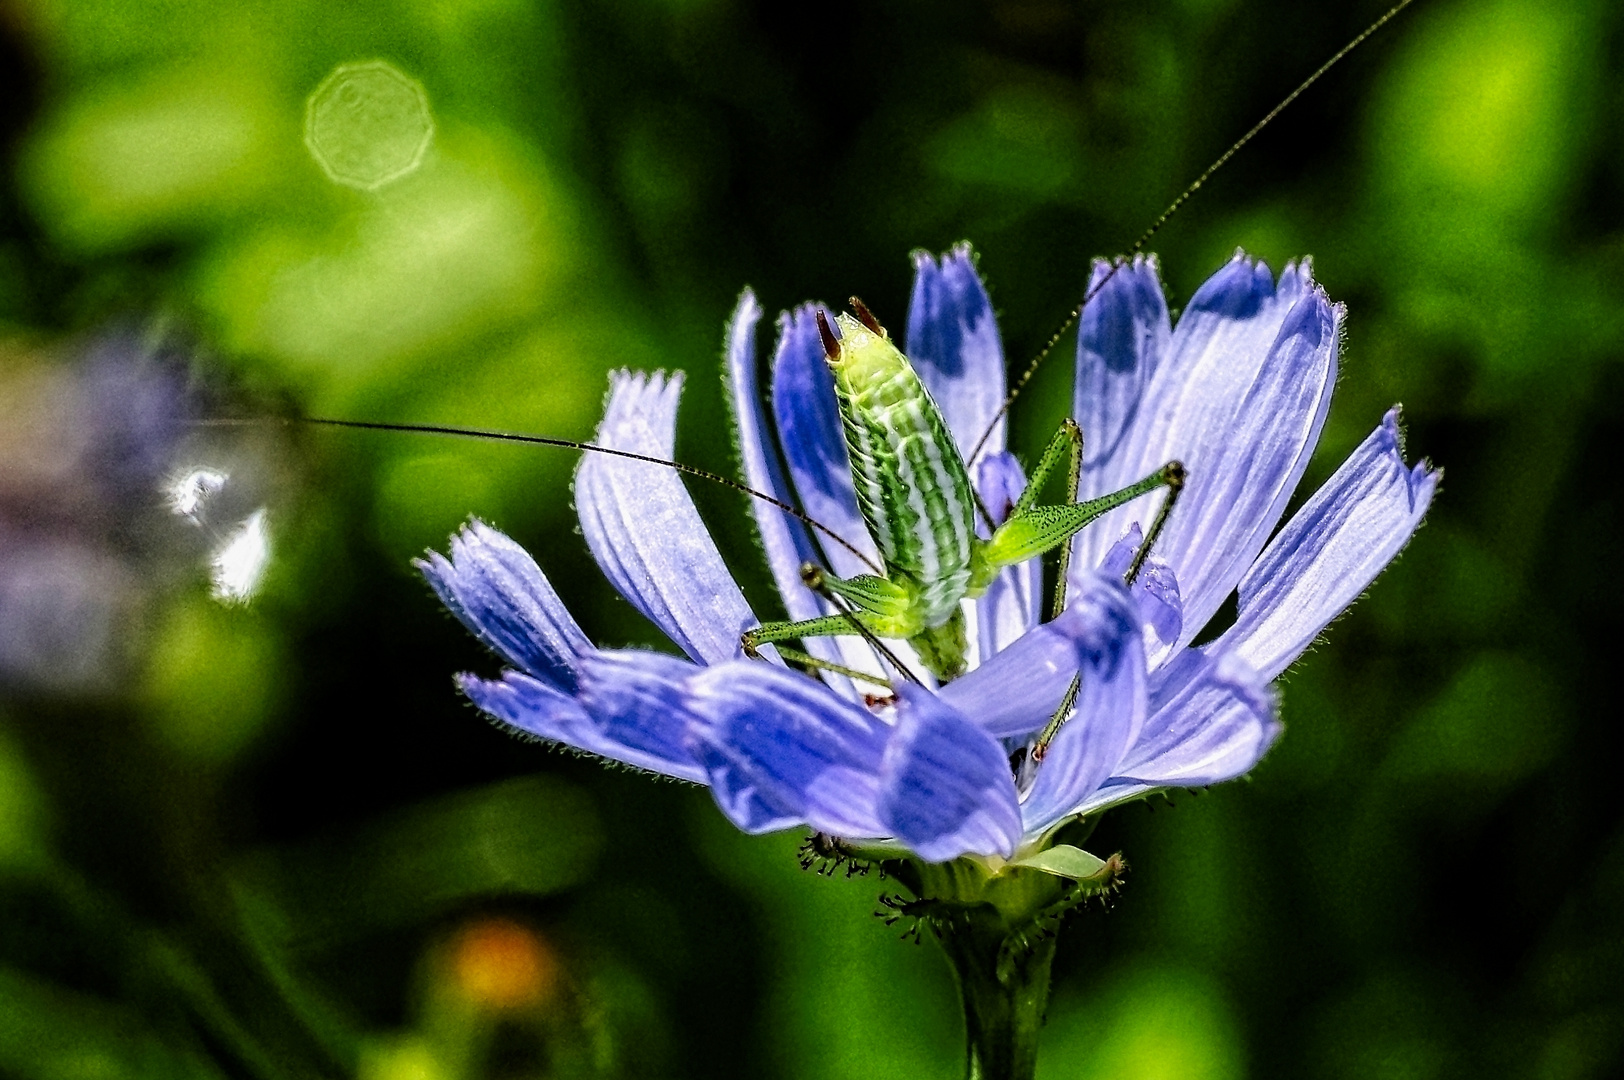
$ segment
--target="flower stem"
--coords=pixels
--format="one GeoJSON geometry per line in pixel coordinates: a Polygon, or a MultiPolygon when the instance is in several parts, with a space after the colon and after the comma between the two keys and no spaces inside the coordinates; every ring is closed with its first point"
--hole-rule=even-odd
{"type": "Polygon", "coordinates": [[[942,936],[942,944],[956,972],[963,1000],[966,1026],[968,1080],[1034,1080],[1039,1036],[1044,1019],[1056,942],[1054,935],[1010,935],[1002,919],[977,919],[962,923],[942,936]]]}

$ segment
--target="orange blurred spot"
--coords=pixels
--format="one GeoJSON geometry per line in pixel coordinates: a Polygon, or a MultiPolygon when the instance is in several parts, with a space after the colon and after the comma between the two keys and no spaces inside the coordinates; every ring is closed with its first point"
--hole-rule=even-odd
{"type": "Polygon", "coordinates": [[[553,995],[558,975],[558,961],[554,952],[539,934],[512,919],[489,917],[473,922],[459,931],[452,943],[450,953],[453,978],[459,990],[473,1002],[495,1011],[542,1003],[553,995]]]}

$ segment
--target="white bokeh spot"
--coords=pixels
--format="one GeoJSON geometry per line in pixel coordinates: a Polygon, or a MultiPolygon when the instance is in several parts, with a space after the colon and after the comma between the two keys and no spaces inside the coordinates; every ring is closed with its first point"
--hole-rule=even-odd
{"type": "Polygon", "coordinates": [[[215,598],[226,604],[245,604],[257,590],[270,557],[271,548],[266,511],[263,507],[254,512],[233,531],[211,557],[213,592],[215,598]]]}
{"type": "Polygon", "coordinates": [[[205,467],[199,467],[173,478],[165,489],[171,511],[200,525],[205,502],[223,488],[228,479],[227,473],[205,467]]]}

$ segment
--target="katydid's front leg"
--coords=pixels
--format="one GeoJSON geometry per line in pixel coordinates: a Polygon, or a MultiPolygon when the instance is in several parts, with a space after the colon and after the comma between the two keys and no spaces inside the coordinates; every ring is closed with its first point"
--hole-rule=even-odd
{"type": "Polygon", "coordinates": [[[855,621],[861,617],[854,613],[831,615],[806,620],[768,622],[742,635],[741,644],[747,656],[760,659],[759,649],[762,645],[773,644],[781,658],[811,669],[828,671],[889,688],[890,684],[881,677],[817,658],[801,650],[784,646],[782,642],[809,638],[847,636],[860,633],[855,621]]]}
{"type": "Polygon", "coordinates": [[[760,645],[775,644],[781,657],[818,670],[825,670],[888,687],[888,681],[872,674],[829,662],[778,644],[783,641],[822,637],[861,636],[904,677],[915,682],[914,676],[879,639],[883,637],[906,638],[914,632],[906,617],[909,606],[906,590],[884,578],[868,574],[844,580],[829,574],[812,562],[800,567],[804,585],[839,607],[846,608],[841,613],[804,620],[769,622],[742,635],[741,642],[747,655],[758,658],[760,645]]]}

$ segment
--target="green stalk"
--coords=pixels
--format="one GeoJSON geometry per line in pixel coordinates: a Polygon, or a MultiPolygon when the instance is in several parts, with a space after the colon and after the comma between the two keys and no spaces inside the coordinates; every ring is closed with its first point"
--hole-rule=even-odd
{"type": "Polygon", "coordinates": [[[887,870],[919,899],[884,901],[901,918],[913,918],[938,938],[954,970],[963,1002],[966,1030],[968,1080],[1034,1080],[1039,1040],[1046,1009],[1058,930],[1065,915],[1088,897],[1114,889],[1125,866],[1118,854],[1103,860],[1070,845],[1060,844],[1027,853],[1011,864],[968,857],[937,865],[907,859],[886,862],[887,870]]]}
{"type": "Polygon", "coordinates": [[[1047,1003],[1056,937],[1049,933],[1023,943],[1007,936],[1000,919],[974,919],[942,937],[942,944],[954,968],[963,999],[967,1047],[967,1080],[1034,1080],[1039,1039],[1047,1003]]]}

